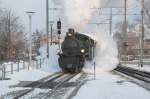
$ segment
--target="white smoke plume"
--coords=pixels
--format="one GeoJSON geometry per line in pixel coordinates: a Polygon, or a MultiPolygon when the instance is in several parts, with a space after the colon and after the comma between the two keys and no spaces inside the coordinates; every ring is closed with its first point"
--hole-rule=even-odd
{"type": "Polygon", "coordinates": [[[96,72],[97,73],[107,72],[113,70],[115,67],[116,69],[116,67],[118,63],[118,51],[116,43],[112,38],[110,34],[109,36],[109,32],[101,32],[98,30],[104,27],[98,27],[100,28],[96,27],[98,28],[94,28],[94,30],[91,30],[94,32],[96,41],[97,41],[95,51],[95,57],[93,61],[93,62],[89,62],[87,61],[83,70],[85,72],[89,73],[93,73],[94,65],[94,61],[95,62],[96,72]]]}
{"type": "Polygon", "coordinates": [[[93,12],[90,8],[94,7],[98,7],[100,3],[100,1],[98,0],[62,0],[63,2],[64,9],[65,11],[65,15],[68,21],[68,25],[71,27],[77,29],[75,30],[79,30],[84,29],[88,22],[91,18],[93,14],[93,12]]]}
{"type": "MultiPolygon", "coordinates": [[[[100,32],[101,27],[97,28],[93,28],[88,25],[88,22],[92,19],[95,14],[94,15],[94,10],[89,9],[92,8],[102,6],[122,6],[123,8],[124,4],[124,0],[61,0],[61,2],[64,8],[64,13],[68,22],[62,22],[68,24],[68,28],[75,28],[76,31],[81,32],[86,31],[87,26],[89,31],[90,30],[92,30],[87,32],[94,33],[96,38],[97,38],[97,44],[95,52],[95,56],[96,55],[94,60],[96,63],[96,72],[99,73],[105,71],[110,71],[114,69],[117,66],[118,62],[118,57],[117,59],[118,53],[117,46],[115,42],[109,34],[108,31],[102,32],[100,32]]],[[[86,72],[93,72],[93,62],[86,62],[86,64],[83,70],[86,72]]],[[[132,4],[134,0],[128,0],[127,6],[128,5],[132,4]]],[[[57,2],[56,2],[54,3],[59,3],[57,2]]],[[[83,33],[88,33],[86,32],[85,32],[83,33]]]]}
{"type": "MultiPolygon", "coordinates": [[[[117,55],[118,55],[117,48],[115,43],[109,34],[106,33],[108,32],[102,32],[98,31],[101,29],[97,28],[93,28],[88,25],[88,22],[93,19],[94,14],[94,10],[89,9],[92,8],[98,8],[100,5],[100,0],[67,0],[63,0],[63,5],[65,10],[65,14],[67,18],[69,27],[75,28],[77,31],[85,33],[89,33],[90,32],[96,34],[97,42],[97,44],[95,52],[96,72],[98,73],[102,71],[108,71],[112,70],[117,66],[118,62],[117,55]],[[86,28],[88,28],[87,32],[86,29],[86,28]],[[93,31],[88,31],[88,30],[92,30],[93,31]]],[[[88,73],[93,71],[93,62],[86,62],[86,64],[83,70],[88,73]]]]}

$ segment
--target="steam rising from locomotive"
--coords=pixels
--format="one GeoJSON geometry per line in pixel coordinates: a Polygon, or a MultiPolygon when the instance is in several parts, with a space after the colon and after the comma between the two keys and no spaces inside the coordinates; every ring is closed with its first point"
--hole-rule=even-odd
{"type": "Polygon", "coordinates": [[[93,15],[94,14],[94,10],[92,10],[89,8],[98,7],[100,3],[100,0],[62,0],[62,1],[64,8],[65,12],[64,10],[65,14],[66,18],[67,18],[68,24],[69,27],[73,27],[76,31],[79,31],[84,30],[84,29],[93,15]]]}
{"type": "MultiPolygon", "coordinates": [[[[69,29],[69,30],[66,34],[66,36],[64,41],[62,44],[62,53],[59,54],[59,64],[62,69],[65,70],[69,71],[74,67],[73,71],[80,71],[84,64],[84,66],[83,70],[89,72],[90,72],[93,67],[93,62],[88,63],[86,60],[86,62],[84,61],[91,57],[89,57],[92,52],[93,51],[89,51],[94,49],[90,48],[88,52],[88,53],[89,54],[85,53],[87,48],[82,49],[81,45],[84,43],[86,43],[86,39],[83,43],[80,37],[84,37],[87,39],[91,39],[91,41],[95,42],[94,40],[87,36],[86,37],[86,33],[89,33],[84,31],[88,25],[88,23],[92,18],[94,14],[94,11],[89,8],[99,7],[100,3],[101,0],[62,0],[63,5],[65,10],[65,13],[64,13],[68,22],[65,21],[65,24],[69,26],[67,27],[73,27],[73,29],[69,29]],[[85,35],[78,33],[82,31],[82,33],[85,33],[85,35]],[[75,50],[72,50],[76,48],[76,52],[75,50]],[[80,66],[76,68],[75,69],[76,66],[80,66]],[[74,28],[75,30],[75,31],[73,30],[74,28]],[[77,31],[79,32],[74,32],[77,31]],[[76,47],[74,46],[77,45],[76,47]]],[[[111,36],[107,33],[105,32],[101,32],[98,30],[103,28],[102,27],[96,28],[91,28],[90,26],[90,30],[95,30],[90,32],[91,33],[95,32],[94,33],[97,38],[96,50],[95,51],[96,54],[94,59],[96,63],[96,70],[108,71],[114,69],[117,63],[118,63],[117,56],[118,55],[117,51],[117,47],[111,36]]],[[[94,43],[92,46],[94,47],[95,47],[94,43]]],[[[86,46],[91,46],[90,44],[86,46]]]]}

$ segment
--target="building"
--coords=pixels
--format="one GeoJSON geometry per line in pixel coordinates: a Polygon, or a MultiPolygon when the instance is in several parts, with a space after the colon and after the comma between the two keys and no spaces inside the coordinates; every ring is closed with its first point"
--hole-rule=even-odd
{"type": "MultiPolygon", "coordinates": [[[[121,38],[119,42],[118,40],[118,47],[120,55],[122,59],[126,59],[127,57],[128,60],[137,59],[139,58],[140,48],[140,38],[138,34],[134,32],[129,32],[126,38],[122,39],[121,38]],[[126,58],[124,58],[125,56],[126,58]]],[[[149,38],[145,38],[144,41],[143,49],[144,49],[143,51],[145,59],[146,58],[150,58],[149,55],[150,57],[150,40],[149,38]]]]}

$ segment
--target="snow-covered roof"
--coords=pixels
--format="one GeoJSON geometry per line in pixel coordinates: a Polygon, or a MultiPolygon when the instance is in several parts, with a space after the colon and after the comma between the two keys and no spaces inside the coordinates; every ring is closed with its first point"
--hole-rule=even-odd
{"type": "Polygon", "coordinates": [[[94,41],[98,41],[97,37],[93,34],[94,35],[87,33],[79,33],[85,35],[94,40],[94,41]]]}

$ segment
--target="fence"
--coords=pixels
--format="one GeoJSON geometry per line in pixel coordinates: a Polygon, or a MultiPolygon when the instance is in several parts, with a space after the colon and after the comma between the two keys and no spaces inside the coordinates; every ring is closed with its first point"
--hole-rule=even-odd
{"type": "MultiPolygon", "coordinates": [[[[140,56],[141,55],[121,55],[120,58],[122,61],[128,61],[135,60],[139,60],[140,56]]],[[[150,55],[143,55],[143,60],[146,59],[150,59],[150,55]]]]}
{"type": "MultiPolygon", "coordinates": [[[[1,64],[0,67],[0,71],[1,75],[0,79],[2,80],[7,79],[6,76],[6,75],[11,74],[15,74],[13,73],[18,72],[22,70],[28,70],[29,68],[29,62],[28,61],[18,60],[14,62],[5,63],[7,62],[1,64]]],[[[42,58],[44,59],[32,60],[32,68],[36,69],[40,69],[41,68],[43,63],[45,59],[46,58],[42,58]]]]}

